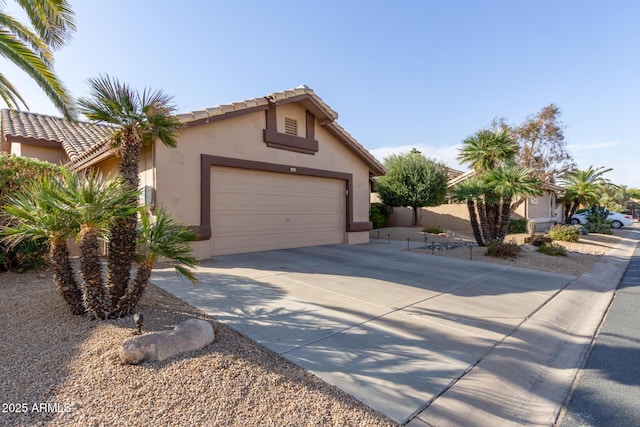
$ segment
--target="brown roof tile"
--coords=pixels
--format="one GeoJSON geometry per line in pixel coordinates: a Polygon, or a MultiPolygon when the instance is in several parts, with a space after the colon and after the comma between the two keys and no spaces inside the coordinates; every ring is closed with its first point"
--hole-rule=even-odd
{"type": "MultiPolygon", "coordinates": [[[[110,131],[110,126],[92,124],[85,122],[70,122],[61,118],[32,113],[10,110],[2,110],[2,137],[4,141],[7,136],[17,136],[61,143],[70,160],[77,165],[88,162],[92,159],[108,151],[107,139],[110,131]]],[[[191,123],[201,121],[207,123],[209,118],[259,107],[265,107],[271,104],[283,104],[289,102],[302,102],[316,113],[324,116],[320,123],[325,124],[368,164],[373,172],[377,175],[386,173],[384,167],[361,145],[335,121],[339,115],[333,110],[309,87],[303,85],[292,89],[270,93],[266,96],[218,106],[176,115],[179,121],[187,125],[191,123]]]]}
{"type": "Polygon", "coordinates": [[[3,140],[11,136],[60,143],[70,159],[74,161],[91,149],[101,145],[106,141],[111,127],[83,122],[71,122],[61,118],[28,112],[3,109],[1,113],[2,135],[3,140]]]}

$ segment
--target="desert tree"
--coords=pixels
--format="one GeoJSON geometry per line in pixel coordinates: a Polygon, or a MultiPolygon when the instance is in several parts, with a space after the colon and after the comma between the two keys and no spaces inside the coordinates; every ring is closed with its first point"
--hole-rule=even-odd
{"type": "Polygon", "coordinates": [[[436,206],[443,203],[446,195],[448,174],[447,166],[427,158],[415,148],[406,154],[389,156],[384,161],[387,173],[376,180],[376,189],[383,203],[390,206],[401,207],[411,207],[413,211],[412,220],[412,225],[418,225],[418,209],[427,206],[436,206]]]}

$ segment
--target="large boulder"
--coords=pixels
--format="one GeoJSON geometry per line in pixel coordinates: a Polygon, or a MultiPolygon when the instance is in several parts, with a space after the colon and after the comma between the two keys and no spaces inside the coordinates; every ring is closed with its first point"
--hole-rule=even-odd
{"type": "Polygon", "coordinates": [[[177,355],[181,353],[200,349],[208,345],[214,341],[215,337],[214,331],[212,326],[209,322],[198,319],[190,319],[178,325],[174,330],[149,333],[136,336],[126,340],[123,344],[120,350],[120,357],[122,362],[126,364],[137,364],[148,361],[161,361],[177,355]]]}

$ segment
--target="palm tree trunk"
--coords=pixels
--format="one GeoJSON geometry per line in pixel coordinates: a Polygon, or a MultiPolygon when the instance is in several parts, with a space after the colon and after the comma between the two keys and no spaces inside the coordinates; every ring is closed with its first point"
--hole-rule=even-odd
{"type": "MultiPolygon", "coordinates": [[[[106,278],[106,286],[109,291],[112,306],[116,307],[126,291],[130,280],[130,270],[133,263],[136,249],[136,240],[137,216],[135,215],[117,220],[112,227],[110,234],[108,260],[108,270],[106,278]]],[[[120,163],[119,171],[126,181],[132,188],[137,189],[139,182],[138,172],[139,168],[138,164],[142,146],[140,139],[135,130],[125,127],[122,131],[122,145],[119,149],[120,163]]],[[[137,204],[137,200],[132,200],[133,205],[137,204]]]]}
{"type": "Polygon", "coordinates": [[[147,259],[139,265],[134,281],[129,285],[124,295],[120,300],[120,304],[116,313],[117,318],[131,314],[139,302],[145,290],[151,276],[153,264],[153,260],[147,259]]]}
{"type": "Polygon", "coordinates": [[[111,304],[107,290],[103,285],[102,272],[100,261],[100,248],[97,231],[91,227],[83,227],[79,236],[79,247],[82,252],[81,263],[81,272],[83,280],[82,289],[83,304],[88,315],[93,318],[104,319],[108,317],[111,312],[111,304]]]}
{"type": "Polygon", "coordinates": [[[70,261],[68,248],[66,242],[64,241],[51,241],[50,256],[54,267],[53,280],[56,286],[69,306],[72,314],[84,314],[85,310],[82,301],[82,293],[76,282],[72,266],[70,261]]]}
{"type": "Polygon", "coordinates": [[[498,241],[503,242],[508,232],[508,229],[511,211],[511,199],[504,199],[501,204],[501,208],[499,222],[497,238],[498,241]]]}
{"type": "Polygon", "coordinates": [[[499,213],[499,203],[493,201],[486,203],[487,210],[488,228],[489,235],[488,242],[493,242],[491,241],[497,240],[498,231],[499,213]]]}
{"type": "Polygon", "coordinates": [[[478,201],[477,205],[478,209],[479,219],[480,225],[480,229],[482,236],[483,246],[490,242],[489,221],[487,214],[487,204],[483,202],[478,201]]]}
{"type": "Polygon", "coordinates": [[[474,237],[479,246],[485,246],[480,230],[477,214],[475,208],[475,204],[473,200],[469,199],[467,201],[467,205],[469,213],[470,221],[474,237]]]}

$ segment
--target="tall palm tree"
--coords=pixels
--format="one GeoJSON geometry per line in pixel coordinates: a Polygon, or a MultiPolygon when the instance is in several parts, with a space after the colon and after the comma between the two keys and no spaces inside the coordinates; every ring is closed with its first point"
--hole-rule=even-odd
{"type": "Polygon", "coordinates": [[[121,316],[130,314],[142,296],[151,275],[152,268],[159,258],[171,261],[175,269],[194,284],[199,282],[187,267],[193,267],[197,264],[197,260],[191,256],[191,249],[188,242],[194,240],[196,236],[194,231],[174,221],[164,209],[158,209],[154,222],[148,212],[142,211],[138,235],[140,240],[138,242],[143,252],[140,260],[134,281],[129,285],[116,310],[116,315],[121,316]]]}
{"type": "MultiPolygon", "coordinates": [[[[80,112],[93,122],[112,125],[114,129],[110,137],[111,143],[120,159],[119,171],[131,188],[137,189],[139,184],[139,159],[142,147],[158,140],[171,148],[177,146],[176,135],[182,128],[181,124],[173,115],[176,110],[171,98],[161,91],[146,89],[140,94],[116,79],[102,74],[99,78],[89,79],[90,92],[88,97],[79,99],[78,103],[80,112]]],[[[109,244],[108,269],[106,284],[111,296],[112,303],[115,307],[129,286],[131,267],[135,257],[137,216],[132,215],[116,222],[111,229],[109,244]]]]}
{"type": "MultiPolygon", "coordinates": [[[[75,109],[71,98],[66,89],[56,75],[53,69],[53,56],[52,51],[64,46],[70,39],[71,35],[75,30],[74,15],[69,4],[66,0],[16,0],[26,14],[34,30],[32,30],[4,12],[4,2],[0,2],[0,54],[25,72],[39,85],[56,107],[68,118],[73,118],[75,109]]],[[[17,90],[4,75],[0,73],[0,96],[9,108],[17,108],[21,104],[28,108],[26,103],[17,90]]]]}
{"type": "Polygon", "coordinates": [[[484,241],[478,244],[483,245],[500,238],[501,230],[501,203],[502,197],[498,194],[494,194],[491,186],[486,185],[485,175],[494,170],[506,164],[514,162],[519,148],[507,127],[498,127],[493,129],[484,129],[477,132],[463,141],[463,145],[457,158],[461,162],[469,164],[477,173],[478,178],[483,182],[484,193],[481,198],[476,198],[481,232],[484,241]]]}
{"type": "Polygon", "coordinates": [[[503,241],[507,234],[511,211],[513,201],[537,196],[542,194],[540,181],[536,178],[534,170],[520,167],[515,164],[505,164],[498,168],[488,171],[484,177],[484,181],[491,192],[500,198],[500,208],[498,225],[494,239],[499,241],[503,241]]]}
{"type": "Polygon", "coordinates": [[[576,211],[580,205],[588,206],[598,204],[601,196],[606,192],[607,188],[611,188],[613,185],[609,179],[603,177],[603,175],[613,170],[612,168],[598,167],[589,166],[586,170],[575,169],[564,174],[561,178],[560,182],[566,189],[564,197],[565,209],[565,222],[568,223],[571,217],[576,211]]]}

